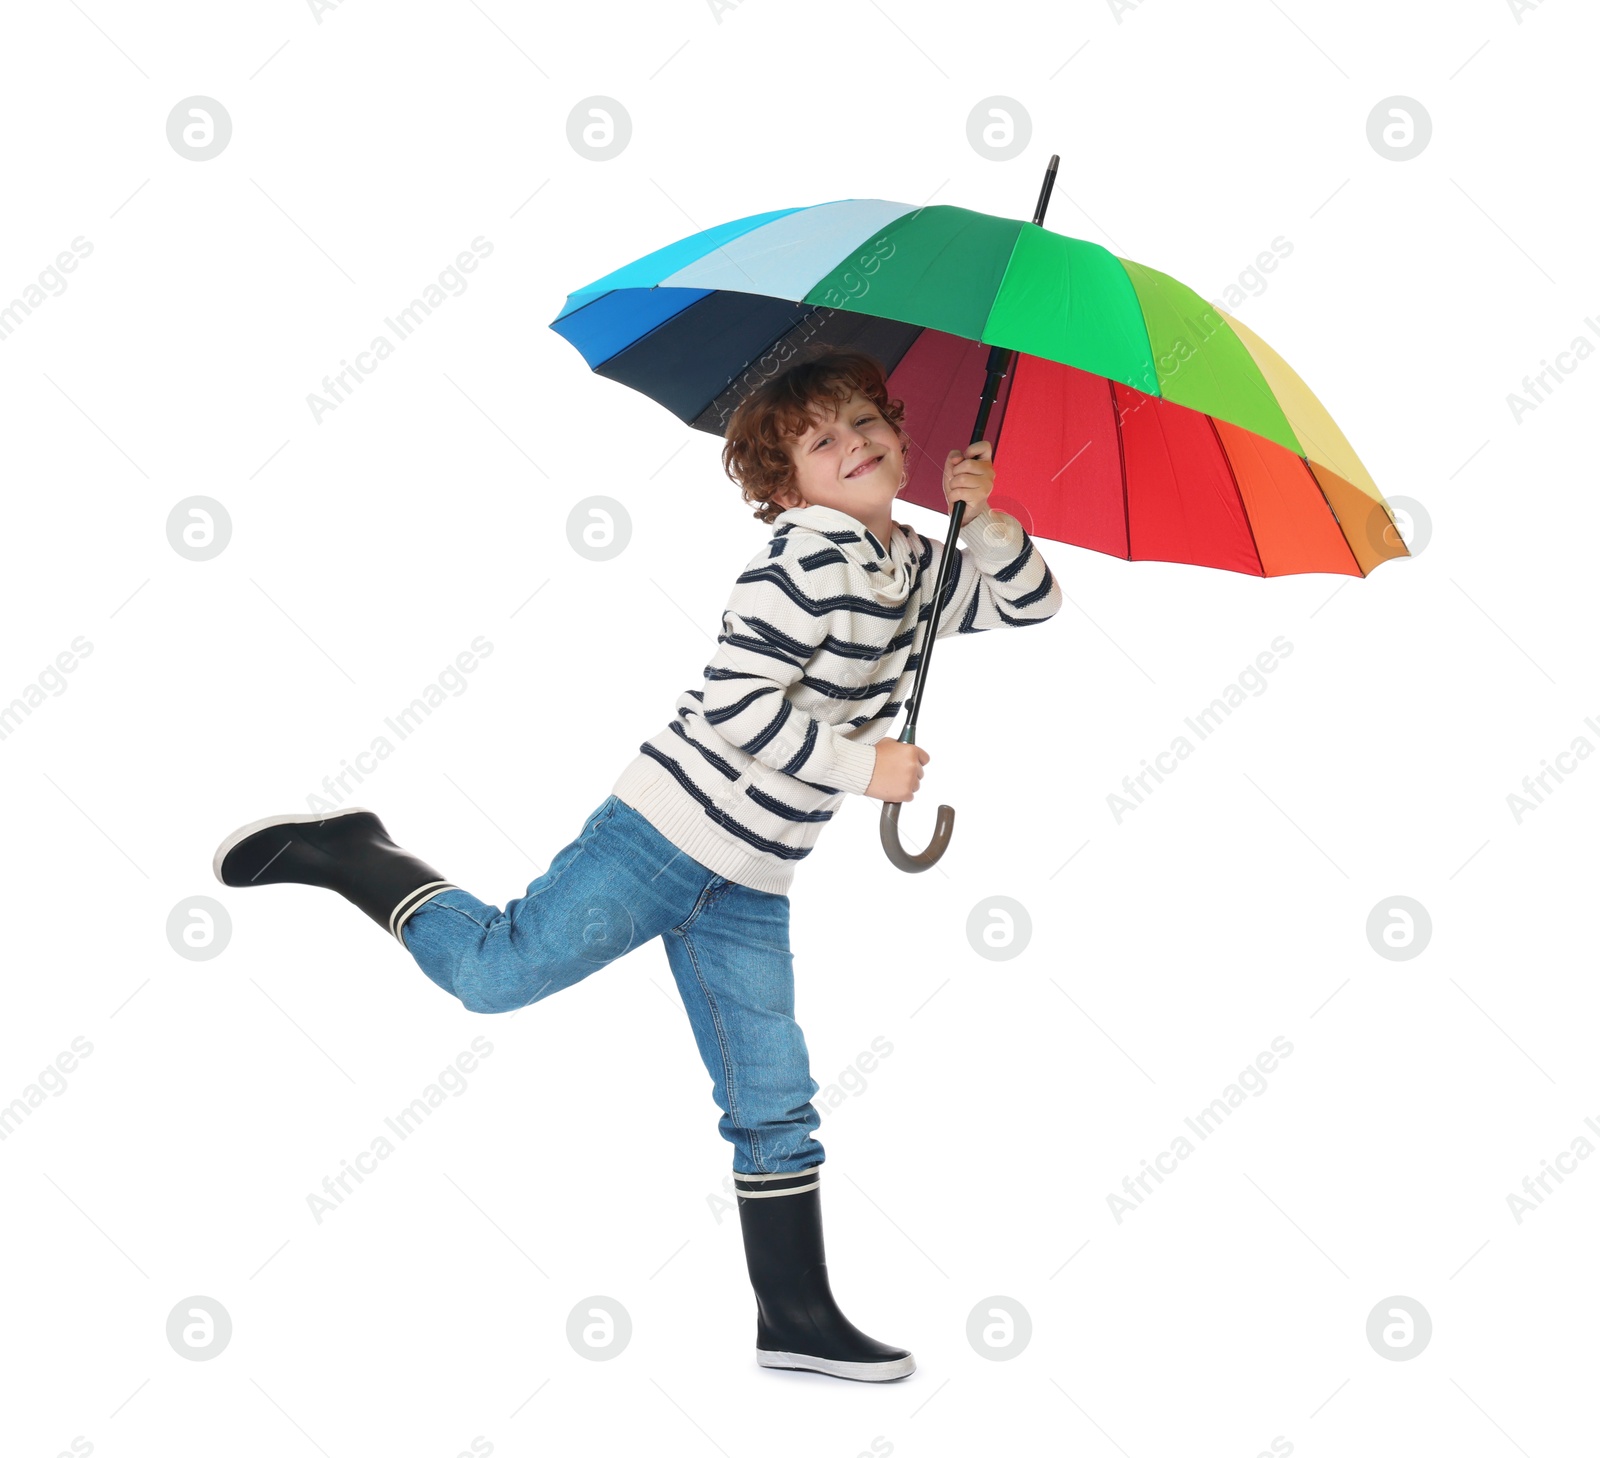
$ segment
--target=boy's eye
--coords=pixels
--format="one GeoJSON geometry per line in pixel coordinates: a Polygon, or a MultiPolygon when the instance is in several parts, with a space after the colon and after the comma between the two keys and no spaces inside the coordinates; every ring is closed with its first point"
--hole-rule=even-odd
{"type": "MultiPolygon", "coordinates": [[[[814,451],[826,444],[833,438],[829,434],[820,437],[815,441],[810,449],[814,451]]],[[[855,422],[857,426],[878,418],[874,412],[861,415],[855,422]]]]}
{"type": "MultiPolygon", "coordinates": [[[[822,436],[814,444],[812,448],[814,450],[827,443],[833,437],[829,436],[822,436]]],[[[878,418],[872,414],[860,416],[856,422],[858,426],[865,422],[878,418]]]]}

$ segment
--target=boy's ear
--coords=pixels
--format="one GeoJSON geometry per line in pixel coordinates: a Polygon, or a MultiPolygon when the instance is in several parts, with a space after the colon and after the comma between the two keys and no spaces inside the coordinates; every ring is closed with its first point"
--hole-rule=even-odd
{"type": "Polygon", "coordinates": [[[804,502],[797,488],[790,484],[772,493],[770,499],[786,510],[803,506],[804,502]]]}

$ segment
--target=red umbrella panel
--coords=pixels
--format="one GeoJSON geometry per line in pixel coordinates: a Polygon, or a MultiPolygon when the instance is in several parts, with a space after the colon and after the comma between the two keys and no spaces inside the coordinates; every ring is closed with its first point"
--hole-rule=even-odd
{"type": "MultiPolygon", "coordinates": [[[[1336,424],[1285,362],[1234,318],[1222,316],[1251,353],[1299,440],[1315,444],[1316,460],[1227,421],[1062,363],[1018,352],[996,399],[987,434],[995,442],[996,506],[1021,520],[1030,533],[1130,560],[1185,562],[1259,576],[1318,573],[1365,576],[1381,562],[1409,554],[1382,497],[1336,424]]],[[[890,395],[906,400],[904,427],[914,444],[903,499],[943,514],[943,443],[970,433],[971,400],[982,391],[988,345],[924,328],[887,377],[890,395]]]]}

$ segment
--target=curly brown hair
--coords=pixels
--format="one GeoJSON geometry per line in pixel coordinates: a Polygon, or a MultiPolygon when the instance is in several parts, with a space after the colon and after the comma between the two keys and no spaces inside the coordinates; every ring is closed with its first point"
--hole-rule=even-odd
{"type": "Polygon", "coordinates": [[[868,354],[827,344],[815,344],[800,352],[797,361],[757,388],[733,410],[726,427],[722,461],[726,475],[740,487],[745,503],[756,503],[755,518],[771,525],[784,508],[770,498],[797,480],[788,444],[806,433],[830,402],[841,409],[857,391],[870,400],[907,443],[901,425],[905,411],[903,401],[889,397],[881,363],[868,354]]]}

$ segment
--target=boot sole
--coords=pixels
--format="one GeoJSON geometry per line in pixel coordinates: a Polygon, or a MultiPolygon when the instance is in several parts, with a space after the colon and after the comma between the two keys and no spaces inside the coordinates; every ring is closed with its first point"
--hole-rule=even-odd
{"type": "Polygon", "coordinates": [[[222,865],[227,855],[240,844],[261,831],[281,826],[320,823],[346,815],[358,813],[375,813],[362,807],[348,806],[327,814],[312,813],[269,816],[249,823],[235,830],[218,846],[213,858],[213,870],[215,878],[224,885],[232,885],[222,878],[222,865]]]}
{"type": "Polygon", "coordinates": [[[758,1364],[764,1367],[778,1369],[815,1371],[826,1375],[860,1381],[881,1382],[897,1380],[911,1374],[915,1369],[914,1357],[908,1353],[905,1357],[887,1362],[859,1362],[836,1360],[795,1353],[758,1349],[756,1353],[758,1364]]]}

